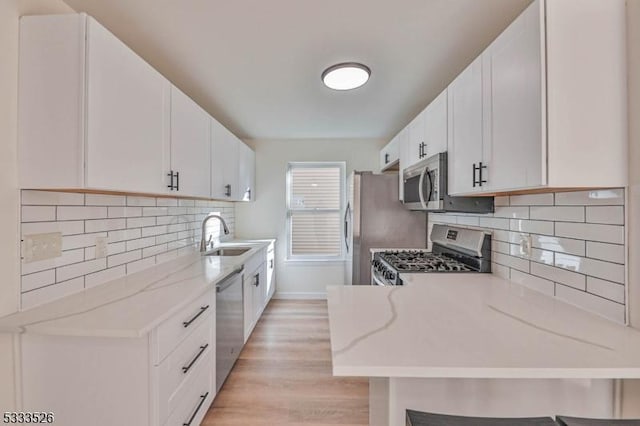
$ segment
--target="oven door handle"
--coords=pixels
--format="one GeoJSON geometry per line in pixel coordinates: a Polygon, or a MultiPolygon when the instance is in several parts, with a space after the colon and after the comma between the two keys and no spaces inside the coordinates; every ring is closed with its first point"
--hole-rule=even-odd
{"type": "MultiPolygon", "coordinates": [[[[418,188],[419,197],[422,208],[425,210],[427,209],[427,205],[428,199],[426,203],[425,201],[424,192],[423,187],[424,189],[424,180],[425,176],[428,172],[428,166],[426,166],[423,170],[420,175],[419,181],[418,188]]],[[[429,198],[431,195],[430,193],[429,198]]]]}

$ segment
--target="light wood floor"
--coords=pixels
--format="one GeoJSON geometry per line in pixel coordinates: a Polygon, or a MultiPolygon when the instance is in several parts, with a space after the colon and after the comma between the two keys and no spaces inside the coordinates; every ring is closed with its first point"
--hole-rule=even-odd
{"type": "Polygon", "coordinates": [[[327,306],[325,301],[307,301],[273,300],[266,309],[228,378],[202,423],[203,426],[267,426],[278,425],[289,426],[368,425],[368,380],[361,378],[341,378],[332,376],[327,306]]]}

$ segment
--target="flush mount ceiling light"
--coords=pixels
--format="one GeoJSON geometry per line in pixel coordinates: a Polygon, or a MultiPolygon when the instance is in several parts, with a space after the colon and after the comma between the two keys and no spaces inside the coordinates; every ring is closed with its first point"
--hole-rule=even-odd
{"type": "Polygon", "coordinates": [[[365,84],[370,77],[371,71],[367,66],[359,63],[350,62],[348,63],[342,63],[334,65],[326,69],[322,74],[322,82],[328,87],[335,90],[342,90],[340,91],[355,89],[365,84]]]}

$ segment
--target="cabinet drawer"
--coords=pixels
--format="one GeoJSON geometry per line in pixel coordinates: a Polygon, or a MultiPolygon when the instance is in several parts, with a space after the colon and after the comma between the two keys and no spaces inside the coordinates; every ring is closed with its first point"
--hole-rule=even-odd
{"type": "Polygon", "coordinates": [[[206,321],[211,321],[210,318],[215,309],[215,301],[213,291],[209,291],[188,305],[179,312],[158,326],[154,332],[154,338],[152,343],[155,356],[154,363],[156,365],[160,364],[174,348],[202,323],[206,321]]]}
{"type": "MultiPolygon", "coordinates": [[[[171,412],[172,413],[185,390],[185,385],[194,374],[202,374],[201,369],[206,362],[212,365],[211,354],[215,352],[215,344],[213,338],[214,324],[210,316],[210,320],[202,323],[157,367],[158,383],[158,415],[161,425],[171,412]]],[[[210,370],[205,374],[211,374],[210,370]]]]}
{"type": "Polygon", "coordinates": [[[184,425],[195,426],[199,426],[215,395],[215,391],[213,383],[213,368],[214,362],[213,351],[209,350],[197,369],[188,377],[180,388],[179,392],[175,395],[175,407],[169,416],[165,426],[180,426],[184,425]]]}

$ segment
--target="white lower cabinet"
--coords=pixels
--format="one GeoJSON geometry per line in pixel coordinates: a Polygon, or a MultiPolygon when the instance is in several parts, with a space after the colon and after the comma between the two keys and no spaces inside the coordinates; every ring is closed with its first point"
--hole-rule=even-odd
{"type": "Polygon", "coordinates": [[[251,334],[273,294],[275,290],[274,273],[275,269],[274,250],[274,243],[272,242],[267,248],[262,250],[251,258],[245,263],[245,271],[243,283],[244,309],[244,341],[247,342],[251,334]]]}
{"type": "Polygon", "coordinates": [[[215,292],[211,290],[141,337],[93,337],[55,336],[26,333],[19,336],[21,345],[22,411],[52,411],[55,415],[56,424],[68,426],[101,426],[124,425],[148,426],[199,425],[215,395],[215,292]]]}

